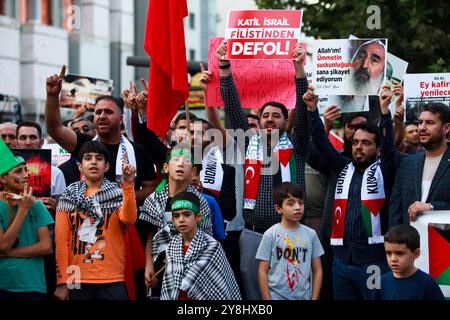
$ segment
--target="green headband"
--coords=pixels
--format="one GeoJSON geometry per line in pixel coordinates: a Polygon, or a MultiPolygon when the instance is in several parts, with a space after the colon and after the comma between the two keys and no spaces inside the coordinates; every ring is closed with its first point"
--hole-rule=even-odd
{"type": "Polygon", "coordinates": [[[191,211],[195,214],[199,214],[200,212],[199,207],[195,205],[195,204],[188,200],[176,200],[171,206],[172,211],[183,210],[183,209],[191,211]]]}
{"type": "Polygon", "coordinates": [[[185,149],[174,149],[169,155],[167,161],[167,163],[175,156],[181,155],[179,156],[185,156],[189,158],[192,162],[192,154],[189,150],[185,149]]]}

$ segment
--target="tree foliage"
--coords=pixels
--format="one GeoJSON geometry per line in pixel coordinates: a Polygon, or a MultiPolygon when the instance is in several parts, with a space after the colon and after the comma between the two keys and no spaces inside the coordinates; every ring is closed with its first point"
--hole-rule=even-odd
{"type": "Polygon", "coordinates": [[[361,38],[388,38],[388,51],[393,54],[409,62],[408,73],[433,72],[450,72],[450,25],[447,13],[448,9],[448,0],[440,0],[421,1],[417,0],[386,0],[372,1],[350,0],[254,0],[260,9],[300,9],[304,10],[302,31],[308,36],[324,39],[345,39],[351,34],[361,38]],[[373,12],[367,13],[367,8],[371,5],[376,5],[380,7],[381,29],[370,30],[366,24],[373,12]]]}

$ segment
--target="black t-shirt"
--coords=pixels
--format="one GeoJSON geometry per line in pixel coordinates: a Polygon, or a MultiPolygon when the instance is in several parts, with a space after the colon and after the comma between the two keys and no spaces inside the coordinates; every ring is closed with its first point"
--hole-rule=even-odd
{"type": "MultiPolygon", "coordinates": [[[[130,141],[134,149],[136,160],[136,165],[137,167],[135,189],[138,190],[142,187],[142,181],[149,181],[156,180],[156,175],[153,162],[150,156],[146,152],[142,146],[134,143],[130,141]]],[[[117,155],[120,144],[104,144],[108,150],[110,154],[110,166],[108,171],[106,172],[105,176],[109,181],[114,182],[116,181],[116,163],[117,155]]],[[[74,150],[73,154],[77,157],[80,150],[84,143],[93,140],[93,137],[81,133],[77,133],[77,144],[74,150]]]]}

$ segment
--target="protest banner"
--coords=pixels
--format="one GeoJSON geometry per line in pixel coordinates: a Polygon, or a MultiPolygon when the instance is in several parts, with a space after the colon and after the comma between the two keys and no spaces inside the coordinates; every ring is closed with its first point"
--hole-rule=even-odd
{"type": "MultiPolygon", "coordinates": [[[[386,72],[386,76],[385,81],[383,85],[387,85],[394,91],[394,85],[403,83],[404,74],[405,76],[407,69],[409,63],[402,59],[388,52],[387,55],[386,72]]],[[[395,114],[395,107],[398,96],[395,93],[392,98],[391,103],[389,107],[391,114],[395,114]]],[[[358,39],[358,38],[350,34],[349,39],[358,39]]]]}
{"type": "Polygon", "coordinates": [[[52,165],[57,167],[69,160],[71,156],[71,154],[66,150],[59,145],[55,143],[44,143],[44,144],[41,149],[46,149],[51,150],[52,160],[51,158],[51,163],[52,165]]]}
{"type": "MultiPolygon", "coordinates": [[[[265,103],[271,101],[276,101],[282,103],[288,108],[294,108],[296,96],[295,85],[295,72],[292,60],[234,60],[232,64],[233,77],[241,99],[241,104],[243,108],[259,108],[265,103]]],[[[219,71],[219,64],[216,58],[216,51],[223,39],[220,36],[215,38],[210,38],[208,58],[208,70],[212,73],[211,80],[208,84],[206,92],[206,107],[223,107],[224,103],[220,95],[219,71]]],[[[311,79],[311,71],[307,65],[305,68],[306,76],[311,79]]],[[[306,52],[306,44],[302,44],[305,49],[306,52]]]]}
{"type": "Polygon", "coordinates": [[[314,41],[313,57],[313,84],[315,88],[315,93],[320,96],[343,95],[378,95],[384,81],[386,72],[387,39],[334,39],[332,40],[318,40],[314,41]]]}
{"type": "Polygon", "coordinates": [[[318,104],[319,114],[323,115],[325,111],[328,107],[333,105],[337,106],[341,108],[341,113],[366,112],[370,111],[369,101],[368,96],[319,96],[319,100],[318,104]]]}
{"type": "Polygon", "coordinates": [[[430,275],[440,287],[445,297],[450,300],[450,211],[432,211],[421,214],[415,222],[411,222],[412,226],[417,229],[420,235],[420,245],[421,253],[419,257],[415,262],[415,266],[430,275]]]}
{"type": "Polygon", "coordinates": [[[33,189],[33,195],[38,198],[41,197],[51,197],[51,150],[37,149],[15,149],[14,152],[23,157],[26,162],[27,169],[28,173],[28,183],[33,189]]]}
{"type": "Polygon", "coordinates": [[[422,74],[406,74],[404,78],[405,117],[405,122],[417,122],[422,109],[425,105],[431,102],[437,102],[442,103],[450,107],[450,73],[426,73],[422,74]]]}
{"type": "Polygon", "coordinates": [[[76,109],[82,106],[86,107],[88,111],[93,111],[96,99],[100,96],[111,95],[113,88],[113,80],[107,80],[71,74],[67,74],[64,79],[60,99],[60,107],[76,109]]]}
{"type": "Polygon", "coordinates": [[[300,38],[301,32],[302,11],[294,10],[245,10],[243,11],[230,11],[228,15],[227,28],[225,32],[225,36],[228,48],[227,55],[227,59],[293,59],[293,51],[300,38]]]}

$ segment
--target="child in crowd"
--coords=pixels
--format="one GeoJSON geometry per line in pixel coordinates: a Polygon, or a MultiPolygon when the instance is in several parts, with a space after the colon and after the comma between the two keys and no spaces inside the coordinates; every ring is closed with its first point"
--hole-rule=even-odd
{"type": "Polygon", "coordinates": [[[300,187],[296,184],[288,182],[283,182],[274,187],[275,210],[282,216],[281,223],[276,224],[267,230],[264,234],[255,258],[259,260],[258,277],[261,294],[264,300],[318,300],[323,277],[320,256],[324,254],[319,238],[314,230],[299,223],[304,213],[304,206],[303,193],[300,187]]]}
{"type": "Polygon", "coordinates": [[[417,230],[413,227],[409,225],[399,225],[388,231],[384,237],[384,245],[389,266],[392,271],[382,276],[380,281],[381,289],[373,289],[372,300],[443,300],[444,297],[437,283],[427,274],[414,266],[414,262],[420,255],[420,236],[417,230]]]}
{"type": "Polygon", "coordinates": [[[104,177],[109,167],[109,152],[101,142],[91,141],[85,143],[78,154],[79,170],[84,175],[84,180],[71,184],[62,194],[57,208],[55,238],[56,246],[57,278],[57,288],[54,295],[61,300],[127,300],[128,296],[125,284],[125,248],[124,241],[125,227],[135,223],[137,215],[134,186],[135,168],[129,164],[124,164],[122,174],[122,189],[104,177]]]}
{"type": "Polygon", "coordinates": [[[52,247],[52,243],[49,228],[54,222],[49,212],[41,201],[36,201],[32,193],[32,189],[28,184],[28,175],[25,160],[21,157],[13,155],[4,142],[0,138],[0,153],[2,157],[0,164],[0,181],[4,188],[0,198],[0,300],[45,300],[46,286],[43,256],[50,254],[52,247]]]}
{"type": "Polygon", "coordinates": [[[241,296],[233,273],[219,242],[205,232],[198,229],[197,225],[202,219],[199,197],[193,193],[183,192],[176,195],[171,201],[172,221],[179,234],[172,238],[166,253],[167,265],[162,284],[161,300],[240,300],[241,296]]]}

